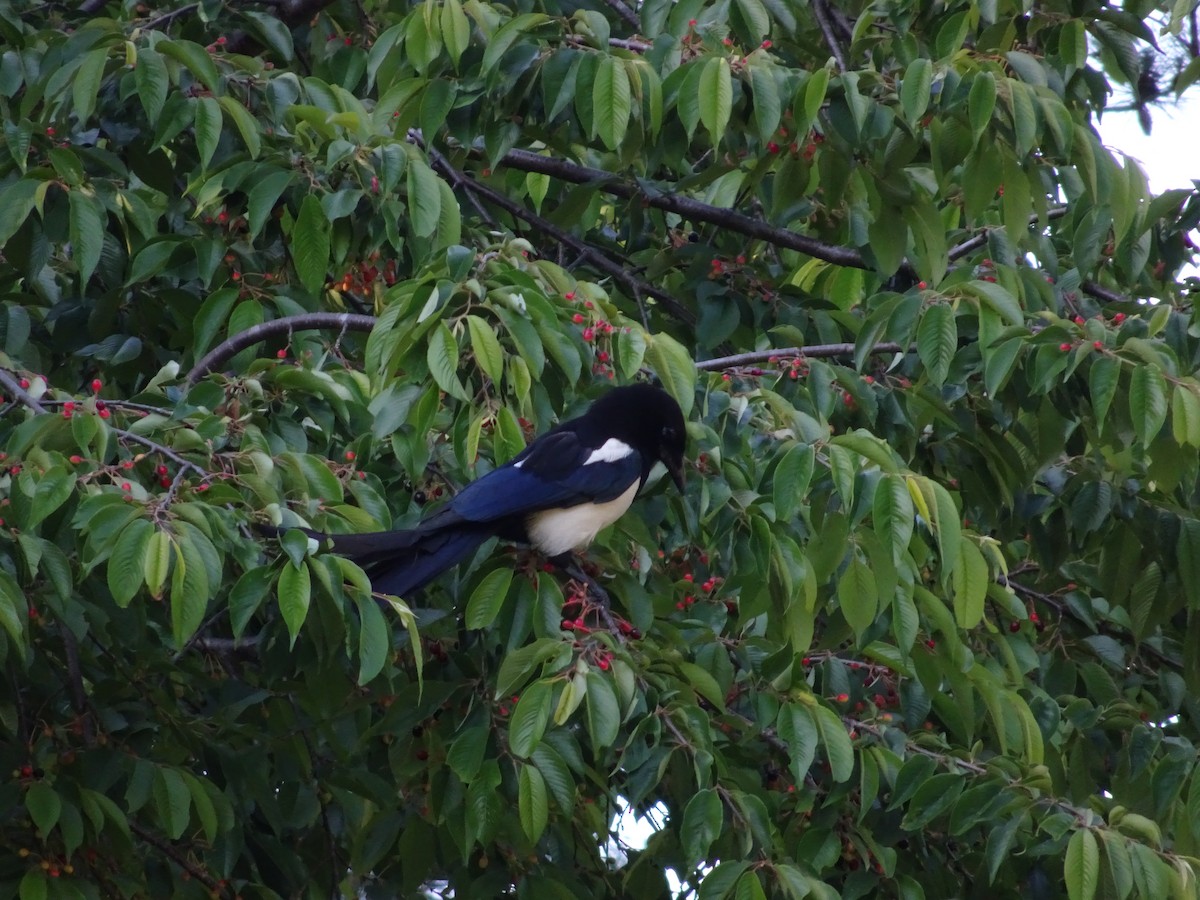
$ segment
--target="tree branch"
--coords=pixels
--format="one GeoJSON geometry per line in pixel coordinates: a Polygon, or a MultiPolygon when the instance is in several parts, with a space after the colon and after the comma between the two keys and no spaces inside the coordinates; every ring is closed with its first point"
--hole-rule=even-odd
{"type": "Polygon", "coordinates": [[[252,327],[227,339],[216,347],[195,364],[186,377],[186,385],[190,387],[215,368],[244,349],[273,336],[300,331],[338,328],[353,331],[370,331],[376,323],[376,318],[368,315],[344,313],[306,313],[273,320],[252,327]]]}
{"type": "MultiPolygon", "coordinates": [[[[587,260],[593,267],[621,283],[641,305],[641,296],[649,296],[660,302],[669,313],[687,324],[695,324],[696,318],[690,310],[668,293],[638,278],[621,265],[605,256],[603,252],[488,186],[468,178],[452,166],[444,156],[431,147],[425,147],[435,168],[445,173],[447,177],[467,191],[485,198],[490,203],[531,225],[557,242],[571,249],[587,260]]],[[[413,137],[420,144],[420,137],[413,137]]]]}
{"type": "MultiPolygon", "coordinates": [[[[643,205],[678,214],[690,220],[712,224],[837,265],[867,270],[872,268],[859,251],[811,238],[788,229],[770,224],[735,211],[674,194],[649,191],[645,186],[627,183],[612,173],[563,160],[517,149],[509,151],[501,160],[501,164],[523,171],[538,172],[574,184],[595,184],[604,192],[630,200],[640,201],[643,205]]],[[[1084,292],[1106,302],[1114,303],[1131,302],[1129,298],[1089,280],[1080,285],[1084,292]]],[[[954,261],[986,243],[989,230],[985,230],[950,249],[949,260],[954,261]]],[[[1055,219],[1067,214],[1066,207],[1049,210],[1048,218],[1055,219]]],[[[916,276],[911,264],[905,261],[899,271],[916,276]]]]}
{"type": "Polygon", "coordinates": [[[640,28],[640,19],[636,12],[632,9],[622,0],[605,0],[605,3],[624,21],[636,30],[640,28]]]}
{"type": "Polygon", "coordinates": [[[1131,302],[1131,298],[1111,289],[1105,287],[1093,281],[1083,281],[1080,287],[1083,292],[1099,300],[1109,303],[1127,303],[1131,302]]]}
{"type": "MultiPolygon", "coordinates": [[[[973,236],[952,247],[948,253],[948,260],[953,262],[973,251],[982,247],[986,244],[990,234],[994,229],[986,226],[973,236]]],[[[1064,206],[1051,209],[1047,211],[1047,220],[1052,221],[1064,216],[1069,212],[1069,208],[1064,206]]],[[[1035,226],[1039,220],[1038,215],[1031,215],[1029,219],[1029,226],[1035,226]]]]}
{"type": "Polygon", "coordinates": [[[604,192],[630,200],[636,200],[647,206],[678,214],[688,219],[716,225],[838,265],[866,269],[871,268],[858,251],[814,239],[785,228],[774,226],[738,212],[674,194],[648,191],[644,186],[627,183],[612,173],[551,157],[517,149],[508,152],[501,160],[501,164],[523,171],[539,172],[575,184],[595,184],[604,192]]]}
{"type": "Polygon", "coordinates": [[[78,644],[75,636],[68,625],[60,623],[59,630],[63,645],[67,668],[72,708],[81,725],[83,739],[86,746],[92,747],[94,737],[79,659],[78,644]]]}
{"type": "Polygon", "coordinates": [[[45,406],[21,387],[17,379],[6,369],[0,368],[0,386],[19,403],[37,413],[44,413],[48,411],[45,406]]]}
{"type": "Polygon", "coordinates": [[[824,0],[811,0],[811,8],[815,19],[829,49],[841,70],[845,72],[849,70],[844,51],[840,44],[834,31],[832,22],[824,0]]]}
{"type": "Polygon", "coordinates": [[[187,856],[165,839],[161,838],[131,818],[128,823],[130,829],[141,838],[162,852],[183,869],[188,872],[191,877],[202,884],[215,896],[228,896],[217,880],[212,878],[205,869],[195,863],[187,856]]]}
{"type": "MultiPolygon", "coordinates": [[[[857,349],[855,343],[832,343],[754,351],[728,356],[698,361],[695,368],[704,371],[720,370],[758,362],[767,362],[773,359],[797,357],[818,358],[833,358],[853,355],[857,349]]],[[[871,347],[868,352],[872,354],[907,352],[915,350],[893,342],[882,342],[871,347]]]]}

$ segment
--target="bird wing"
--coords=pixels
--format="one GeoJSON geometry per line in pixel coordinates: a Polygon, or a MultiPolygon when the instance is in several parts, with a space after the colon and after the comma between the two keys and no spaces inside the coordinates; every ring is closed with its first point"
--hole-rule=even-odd
{"type": "Polygon", "coordinates": [[[548,509],[611,501],[622,495],[642,476],[641,456],[630,447],[623,456],[615,452],[596,456],[597,448],[586,446],[571,430],[549,432],[535,441],[513,461],[470,483],[450,502],[449,509],[461,520],[478,523],[491,522],[526,515],[548,509]]]}

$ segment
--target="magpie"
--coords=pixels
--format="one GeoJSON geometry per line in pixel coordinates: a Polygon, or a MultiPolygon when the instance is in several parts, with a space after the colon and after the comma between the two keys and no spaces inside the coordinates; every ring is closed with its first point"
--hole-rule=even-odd
{"type": "Polygon", "coordinates": [[[304,530],[313,539],[330,541],[332,550],[365,567],[377,592],[406,597],[463,560],[492,536],[531,546],[574,577],[598,587],[573,564],[572,551],[585,548],[602,529],[616,521],[627,510],[657,464],[662,463],[681,492],[684,486],[685,421],[678,403],[661,388],[644,382],[609,390],[581,416],[561,423],[532,441],[516,458],[468,484],[442,507],[410,529],[370,533],[330,535],[304,530]]]}

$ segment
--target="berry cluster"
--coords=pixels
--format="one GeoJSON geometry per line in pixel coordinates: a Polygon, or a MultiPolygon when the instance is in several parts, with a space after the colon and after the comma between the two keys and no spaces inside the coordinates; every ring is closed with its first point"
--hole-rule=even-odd
{"type": "Polygon", "coordinates": [[[377,264],[381,255],[379,251],[374,251],[366,261],[351,265],[339,280],[332,280],[328,286],[332,289],[339,289],[344,292],[353,291],[364,294],[377,280],[381,280],[388,287],[394,285],[397,279],[395,258],[389,258],[381,270],[377,264]]]}
{"type": "MultiPolygon", "coordinates": [[[[596,348],[593,365],[593,375],[611,380],[616,376],[612,363],[612,336],[617,329],[597,312],[594,303],[590,300],[584,300],[581,305],[585,312],[576,312],[572,314],[572,323],[581,327],[580,336],[585,343],[593,344],[596,348]]],[[[574,304],[579,302],[574,291],[564,293],[564,299],[574,304]]]]}

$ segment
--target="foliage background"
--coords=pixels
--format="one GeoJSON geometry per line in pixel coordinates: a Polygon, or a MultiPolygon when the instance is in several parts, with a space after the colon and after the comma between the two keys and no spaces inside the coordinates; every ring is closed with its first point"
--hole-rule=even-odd
{"type": "Polygon", "coordinates": [[[4,351],[0,555],[0,886],[19,897],[247,896],[669,897],[668,868],[700,897],[1197,896],[1200,528],[1196,512],[1200,341],[1188,278],[1200,197],[1187,189],[1152,197],[1139,166],[1102,146],[1093,127],[1113,88],[1186,91],[1200,75],[1195,3],[1046,3],[664,2],[197,3],[164,7],[86,0],[80,5],[0,3],[0,348],[4,351]],[[626,627],[595,632],[571,589],[519,550],[490,546],[421,597],[379,606],[357,568],[291,537],[265,548],[252,523],[306,524],[336,532],[400,527],[604,389],[650,370],[688,410],[694,472],[686,498],[657,487],[592,549],[626,627]],[[645,849],[610,848],[617,799],[666,815],[645,849]]]}

